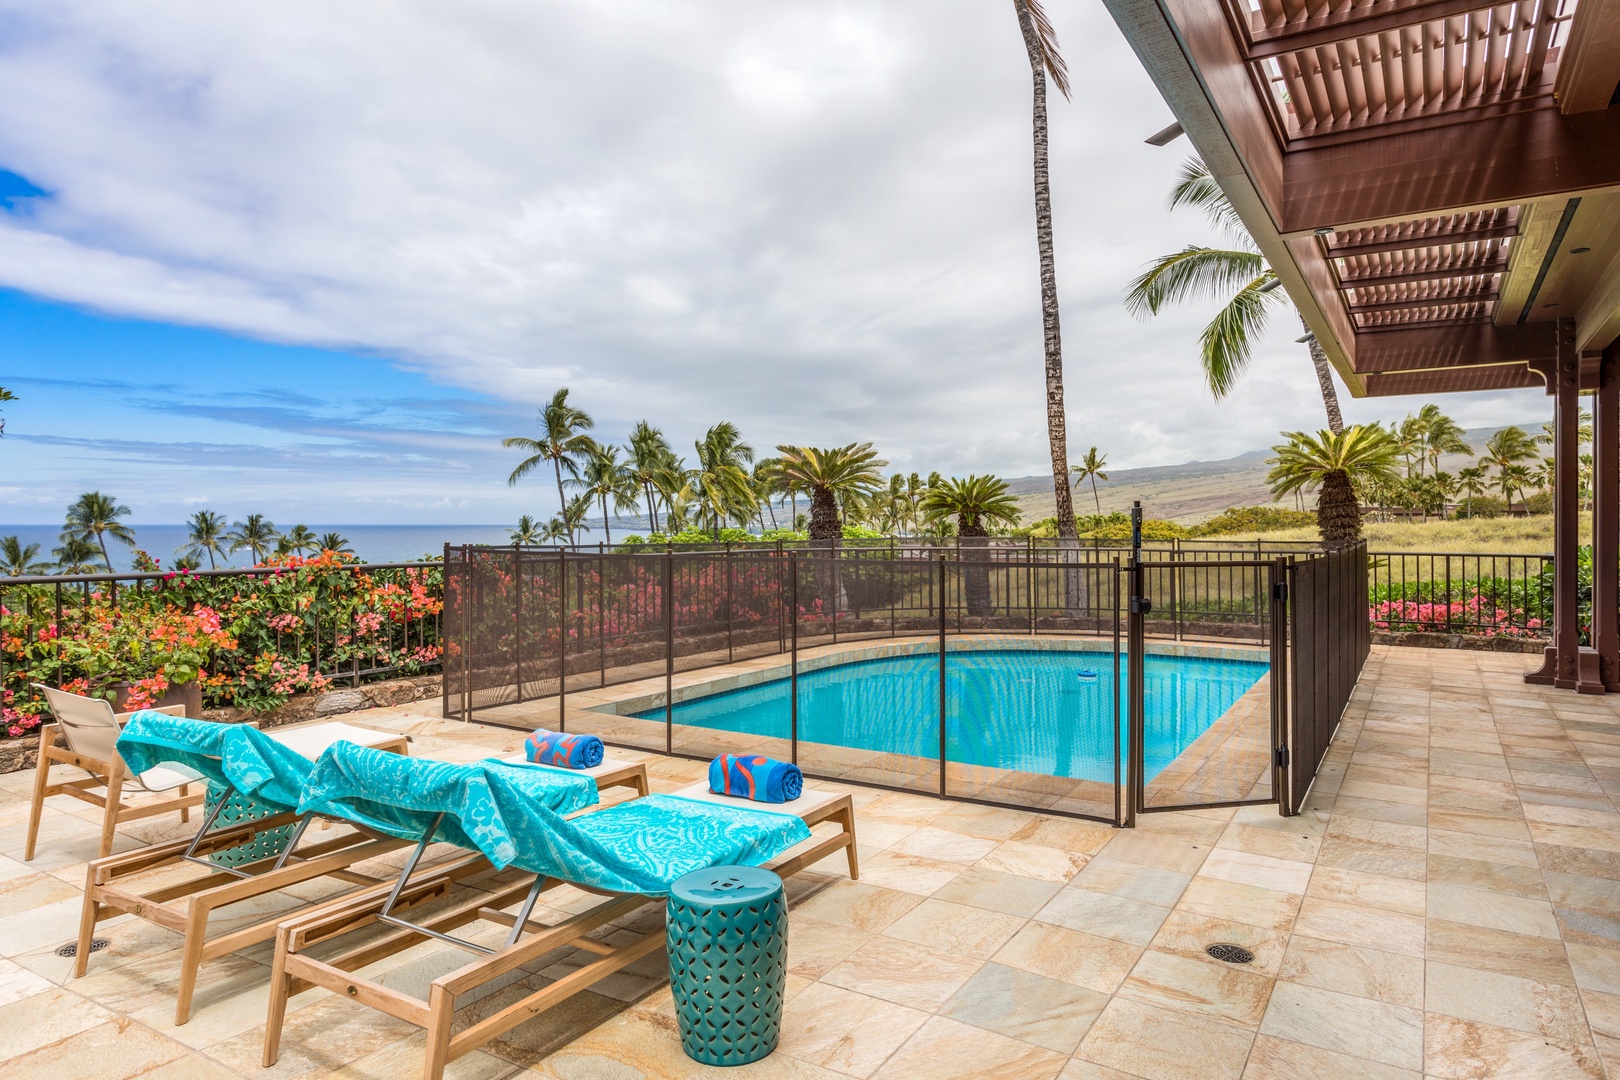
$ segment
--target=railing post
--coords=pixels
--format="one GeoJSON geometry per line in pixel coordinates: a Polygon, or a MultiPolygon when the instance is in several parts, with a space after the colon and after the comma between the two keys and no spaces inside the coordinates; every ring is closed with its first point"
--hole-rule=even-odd
{"type": "Polygon", "coordinates": [[[939,794],[942,799],[946,797],[947,725],[947,661],[946,644],[947,626],[943,601],[947,580],[947,561],[941,558],[939,566],[940,592],[942,599],[938,631],[938,660],[939,696],[938,703],[939,747],[939,794]]]}
{"type": "Polygon", "coordinates": [[[666,639],[666,753],[672,753],[673,737],[674,611],[673,578],[673,547],[666,554],[664,565],[663,611],[666,639]]]}
{"type": "Polygon", "coordinates": [[[1273,560],[1268,576],[1271,598],[1270,698],[1272,731],[1274,792],[1280,815],[1293,816],[1298,810],[1293,805],[1290,779],[1292,738],[1288,726],[1288,601],[1287,564],[1281,555],[1273,560]]]}
{"type": "Polygon", "coordinates": [[[559,678],[558,701],[558,731],[566,731],[566,691],[568,624],[567,561],[567,549],[558,548],[558,572],[559,624],[559,678]]]}
{"type": "Polygon", "coordinates": [[[734,643],[733,639],[734,625],[733,609],[734,597],[734,569],[732,553],[732,545],[728,542],[725,554],[726,584],[726,597],[725,601],[727,624],[726,628],[728,664],[734,661],[734,643]]]}
{"type": "Polygon", "coordinates": [[[605,555],[599,551],[596,567],[596,573],[598,581],[597,599],[598,617],[599,669],[599,686],[606,687],[605,630],[605,555]]]}
{"type": "Polygon", "coordinates": [[[517,703],[524,701],[522,669],[522,657],[523,635],[521,578],[522,567],[521,552],[518,543],[514,542],[512,556],[513,609],[514,627],[514,677],[517,703]]]}
{"type": "Polygon", "coordinates": [[[790,754],[792,762],[797,764],[798,734],[798,696],[797,692],[798,670],[798,582],[797,553],[791,551],[786,554],[789,579],[790,660],[790,754]]]}

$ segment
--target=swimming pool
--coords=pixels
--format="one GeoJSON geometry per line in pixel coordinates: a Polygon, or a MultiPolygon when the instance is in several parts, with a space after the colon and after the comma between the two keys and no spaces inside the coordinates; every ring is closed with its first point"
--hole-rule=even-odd
{"type": "MultiPolygon", "coordinates": [[[[1114,779],[1115,666],[1108,652],[1002,649],[949,651],[946,666],[947,759],[959,763],[1111,783],[1114,779]]],[[[937,759],[939,755],[939,657],[936,651],[861,660],[805,671],[798,677],[798,737],[801,741],[937,759]]],[[[1145,663],[1145,780],[1152,779],[1267,673],[1267,662],[1176,655],[1150,655],[1145,663]]],[[[790,679],[784,678],[675,703],[673,722],[784,740],[791,737],[790,679]]],[[[1125,739],[1123,696],[1128,663],[1119,657],[1120,739],[1125,739]]],[[[634,713],[639,718],[663,720],[666,711],[661,707],[634,713]]]]}

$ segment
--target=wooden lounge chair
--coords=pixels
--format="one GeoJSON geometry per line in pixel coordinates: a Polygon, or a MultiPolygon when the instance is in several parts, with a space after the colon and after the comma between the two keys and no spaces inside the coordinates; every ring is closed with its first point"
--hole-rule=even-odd
{"type": "MultiPolygon", "coordinates": [[[[401,840],[369,830],[344,827],[336,836],[300,844],[311,816],[290,808],[263,818],[210,830],[212,815],[193,838],[97,860],[88,869],[74,976],[86,973],[95,926],[101,921],[128,913],[184,935],[176,1007],[176,1025],[188,1022],[199,971],[204,963],[273,937],[285,910],[210,935],[210,920],[216,913],[303,882],[326,877],[349,887],[316,904],[330,903],[387,880],[354,871],[353,866],[408,846],[401,840]],[[254,842],[272,831],[290,826],[297,830],[279,856],[238,867],[213,865],[208,856],[254,842]],[[183,862],[198,865],[202,872],[176,882],[171,870],[183,862]]],[[[341,741],[405,755],[407,737],[336,722],[259,734],[306,760],[341,741]]],[[[599,786],[623,785],[646,791],[645,767],[639,763],[605,763],[594,778],[599,786]]],[[[186,755],[187,759],[208,770],[209,762],[186,755]]],[[[215,782],[231,783],[222,773],[215,782]]]]}
{"type": "MultiPolygon", "coordinates": [[[[80,696],[34,683],[45,696],[56,721],[40,728],[38,758],[25,850],[25,861],[33,860],[45,799],[61,793],[104,809],[98,856],[109,856],[118,824],[178,811],[182,821],[188,821],[190,808],[200,805],[205,797],[194,774],[160,766],[137,774],[130,770],[114,748],[123,725],[133,713],[115,714],[107,700],[80,696]],[[52,770],[61,767],[74,767],[90,774],[85,777],[53,783],[52,770]],[[166,794],[178,790],[177,795],[131,802],[129,796],[166,794]],[[66,738],[67,750],[55,746],[58,733],[66,738]]],[[[183,717],[183,707],[171,706],[158,711],[183,717]]]]}
{"type": "MultiPolygon", "coordinates": [[[[663,895],[615,892],[585,881],[538,874],[530,881],[473,890],[474,896],[412,922],[402,916],[430,901],[448,898],[459,880],[498,868],[487,859],[474,855],[426,874],[413,875],[410,862],[387,895],[375,891],[284,921],[277,933],[263,1062],[267,1068],[277,1062],[288,998],[316,985],[427,1030],[423,1077],[441,1080],[447,1064],[661,947],[666,939],[662,925],[625,940],[620,932],[612,944],[588,935],[649,905],[664,903],[663,895]],[[580,968],[452,1035],[458,1000],[561,948],[574,948],[592,957],[580,968]],[[358,974],[360,969],[430,938],[441,940],[474,953],[477,959],[433,981],[426,1001],[358,974]],[[566,883],[606,896],[602,903],[549,926],[530,919],[536,896],[566,883]],[[504,947],[492,948],[455,937],[451,932],[479,920],[510,928],[504,947]],[[351,933],[360,939],[341,951],[317,948],[351,933]],[[362,933],[380,923],[394,927],[381,935],[362,933]]],[[[762,864],[785,878],[843,849],[852,879],[858,876],[852,801],[847,794],[808,791],[791,803],[768,806],[711,794],[703,783],[673,793],[615,805],[572,819],[582,832],[616,815],[628,816],[660,800],[683,800],[778,817],[793,815],[810,828],[825,822],[840,826],[832,835],[811,836],[762,864]]],[[[418,854],[433,834],[431,827],[419,842],[418,854]]]]}

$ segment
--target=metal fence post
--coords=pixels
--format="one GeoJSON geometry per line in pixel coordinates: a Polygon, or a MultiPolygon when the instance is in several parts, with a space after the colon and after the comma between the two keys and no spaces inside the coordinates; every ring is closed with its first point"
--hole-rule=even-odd
{"type": "Polygon", "coordinates": [[[558,549],[559,647],[558,731],[566,731],[565,702],[566,698],[568,616],[567,575],[567,550],[558,549]]]}
{"type": "MultiPolygon", "coordinates": [[[[450,717],[450,666],[441,632],[439,641],[441,650],[441,714],[446,718],[450,717]]],[[[445,541],[441,565],[443,582],[441,586],[442,598],[447,601],[449,595],[450,577],[449,570],[451,545],[445,541]]]]}
{"type": "Polygon", "coordinates": [[[524,699],[524,689],[522,667],[523,626],[522,617],[522,594],[521,583],[522,565],[519,545],[514,541],[512,554],[513,560],[512,577],[513,589],[514,679],[516,690],[516,701],[520,704],[524,699]]]}
{"type": "Polygon", "coordinates": [[[797,553],[789,550],[787,557],[789,584],[790,654],[790,759],[797,765],[798,733],[798,696],[797,692],[798,672],[798,582],[797,553]]]}
{"type": "Polygon", "coordinates": [[[939,792],[942,799],[946,797],[947,722],[947,695],[946,622],[944,600],[947,578],[947,561],[941,558],[939,571],[941,603],[938,631],[939,669],[939,709],[938,713],[939,731],[939,792]]]}
{"type": "Polygon", "coordinates": [[[672,547],[666,554],[664,565],[663,611],[666,637],[666,753],[672,753],[673,743],[674,608],[673,583],[673,552],[672,547]]]}

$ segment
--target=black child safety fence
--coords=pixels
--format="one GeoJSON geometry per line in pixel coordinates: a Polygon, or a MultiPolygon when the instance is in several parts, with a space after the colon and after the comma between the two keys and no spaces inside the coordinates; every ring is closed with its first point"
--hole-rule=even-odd
{"type": "Polygon", "coordinates": [[[921,546],[690,551],[600,552],[481,546],[447,546],[444,563],[445,715],[523,729],[542,727],[597,734],[610,744],[702,759],[726,752],[756,752],[796,762],[808,776],[1130,825],[1141,812],[1271,802],[1287,815],[1299,809],[1368,653],[1365,546],[1328,550],[1061,548],[1000,547],[986,540],[945,549],[921,546]]]}

